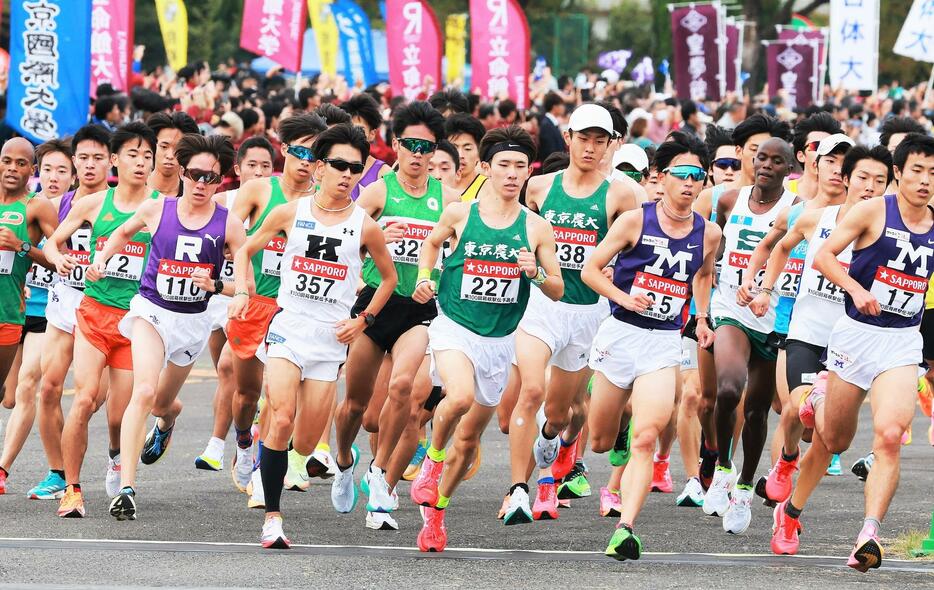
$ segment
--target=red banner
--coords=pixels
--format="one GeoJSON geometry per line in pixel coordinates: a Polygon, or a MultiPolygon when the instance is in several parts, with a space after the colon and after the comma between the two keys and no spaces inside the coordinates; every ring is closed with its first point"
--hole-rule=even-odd
{"type": "Polygon", "coordinates": [[[674,61],[673,67],[676,92],[679,99],[699,101],[706,100],[721,101],[721,75],[725,86],[725,72],[721,72],[720,45],[725,39],[719,4],[700,4],[671,8],[671,21],[674,61]]]}
{"type": "Polygon", "coordinates": [[[128,91],[131,72],[134,36],[134,22],[135,0],[93,0],[91,23],[91,59],[90,96],[96,98],[96,89],[100,84],[109,83],[117,90],[128,91]]]}
{"type": "Polygon", "coordinates": [[[472,83],[477,92],[484,98],[493,100],[509,96],[521,109],[528,108],[528,78],[530,71],[530,32],[524,12],[516,0],[470,0],[472,83]]]}
{"type": "Polygon", "coordinates": [[[424,91],[429,95],[438,89],[441,83],[442,35],[436,16],[429,3],[422,0],[387,0],[386,5],[387,24],[386,29],[390,82],[394,95],[403,95],[409,100],[414,100],[424,91]]]}
{"type": "Polygon", "coordinates": [[[300,71],[301,64],[303,36],[307,25],[307,0],[245,0],[240,42],[240,47],[268,58],[294,72],[300,71]]]}

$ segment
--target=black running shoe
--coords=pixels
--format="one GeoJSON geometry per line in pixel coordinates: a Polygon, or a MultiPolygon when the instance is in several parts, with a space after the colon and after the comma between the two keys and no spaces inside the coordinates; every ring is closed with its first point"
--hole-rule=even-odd
{"type": "Polygon", "coordinates": [[[141,453],[140,459],[143,464],[147,465],[151,465],[160,460],[167,450],[171,441],[174,425],[166,431],[159,430],[158,426],[154,425],[144,442],[144,446],[141,453]]]}
{"type": "Polygon", "coordinates": [[[132,488],[124,487],[116,497],[112,501],[110,505],[110,514],[119,521],[130,520],[136,520],[136,515],[135,492],[132,488]]]}

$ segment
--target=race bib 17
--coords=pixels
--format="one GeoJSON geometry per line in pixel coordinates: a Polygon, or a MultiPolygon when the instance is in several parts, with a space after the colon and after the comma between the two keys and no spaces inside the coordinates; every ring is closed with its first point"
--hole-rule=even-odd
{"type": "Polygon", "coordinates": [[[916,315],[924,308],[924,297],[928,284],[927,278],[905,274],[890,268],[880,265],[877,269],[875,277],[870,290],[871,294],[877,299],[883,312],[887,312],[906,317],[912,317],[916,315]]]}

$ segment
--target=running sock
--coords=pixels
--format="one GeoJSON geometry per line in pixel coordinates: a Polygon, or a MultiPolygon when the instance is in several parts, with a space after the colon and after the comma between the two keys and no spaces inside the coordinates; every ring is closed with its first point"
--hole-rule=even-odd
{"type": "Polygon", "coordinates": [[[545,429],[547,425],[547,420],[543,425],[541,430],[541,434],[543,438],[550,441],[556,439],[554,438],[558,436],[557,432],[555,435],[549,437],[549,436],[545,434],[545,429]]]}
{"type": "Polygon", "coordinates": [[[59,470],[51,469],[50,472],[57,475],[63,479],[65,478],[65,474],[64,470],[59,470]]]}
{"type": "Polygon", "coordinates": [[[135,489],[129,486],[125,486],[120,489],[120,494],[125,494],[136,497],[135,496],[135,489]]]}
{"type": "Polygon", "coordinates": [[[330,448],[329,444],[325,443],[321,442],[323,443],[318,443],[315,448],[315,451],[323,451],[329,453],[330,453],[330,448]]]}
{"type": "Polygon", "coordinates": [[[378,467],[371,461],[369,468],[369,470],[372,474],[377,475],[384,475],[385,471],[382,469],[378,467]]]}
{"type": "Polygon", "coordinates": [[[280,512],[280,499],[283,487],[284,478],[288,469],[288,453],[284,450],[273,450],[267,448],[261,458],[260,465],[261,479],[265,495],[266,512],[280,512]]]}
{"type": "Polygon", "coordinates": [[[661,455],[660,453],[655,453],[654,457],[654,461],[657,462],[661,462],[668,461],[670,457],[670,454],[661,455]]]}
{"type": "Polygon", "coordinates": [[[117,449],[108,449],[108,454],[110,459],[116,459],[120,454],[120,450],[119,448],[117,449]]]}
{"type": "Polygon", "coordinates": [[[9,471],[6,469],[2,467],[0,467],[0,473],[1,471],[4,477],[8,477],[9,475],[9,471]]]}
{"type": "Polygon", "coordinates": [[[743,489],[741,490],[751,491],[753,490],[753,486],[751,482],[741,482],[743,483],[738,482],[736,486],[737,489],[743,489]]]}
{"type": "Polygon", "coordinates": [[[799,519],[803,509],[801,509],[794,507],[790,500],[786,503],[785,510],[785,514],[794,519],[799,519]]]}
{"type": "Polygon", "coordinates": [[[448,506],[450,501],[450,497],[444,496],[439,494],[438,499],[435,506],[436,509],[444,509],[448,506]]]}
{"type": "Polygon", "coordinates": [[[241,429],[235,427],[236,439],[237,446],[241,449],[247,449],[252,445],[253,441],[251,427],[244,430],[239,430],[241,429]]]}
{"type": "Polygon", "coordinates": [[[263,441],[257,441],[257,451],[255,460],[254,465],[254,470],[258,468],[261,463],[261,460],[263,455],[264,449],[263,441]]]}
{"type": "Polygon", "coordinates": [[[517,489],[523,489],[528,495],[529,491],[529,486],[525,483],[517,483],[510,487],[509,494],[510,496],[517,489]]]}
{"type": "Polygon", "coordinates": [[[569,447],[573,445],[577,440],[577,438],[572,439],[574,440],[569,441],[565,441],[563,437],[561,437],[560,441],[560,445],[563,447],[569,447]]]}
{"type": "Polygon", "coordinates": [[[74,484],[69,484],[69,485],[72,489],[73,492],[81,493],[81,485],[80,483],[76,483],[74,484]]]}
{"type": "Polygon", "coordinates": [[[880,521],[874,518],[865,518],[863,526],[860,535],[863,536],[879,536],[881,525],[880,521]]]}
{"type": "Polygon", "coordinates": [[[543,476],[536,481],[540,485],[549,485],[549,484],[553,485],[555,482],[554,478],[551,476],[543,476]]]}
{"type": "Polygon", "coordinates": [[[432,444],[427,451],[427,455],[432,461],[437,462],[443,462],[446,457],[446,450],[447,449],[443,448],[439,450],[434,448],[432,444]]]}

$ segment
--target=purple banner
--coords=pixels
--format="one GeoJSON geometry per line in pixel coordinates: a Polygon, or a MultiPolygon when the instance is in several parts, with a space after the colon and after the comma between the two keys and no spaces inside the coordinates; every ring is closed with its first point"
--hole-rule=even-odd
{"type": "Polygon", "coordinates": [[[726,85],[727,91],[741,94],[740,68],[741,58],[740,54],[741,36],[741,26],[733,23],[727,23],[726,28],[726,85]]]}
{"type": "Polygon", "coordinates": [[[770,43],[767,47],[768,86],[770,98],[779,95],[783,96],[789,109],[809,107],[814,101],[817,90],[817,74],[818,70],[816,42],[809,44],[777,41],[770,43]]]}
{"type": "Polygon", "coordinates": [[[823,65],[825,51],[827,40],[825,30],[821,29],[807,30],[798,30],[786,26],[778,25],[778,40],[783,41],[790,41],[794,40],[803,41],[819,41],[818,54],[818,63],[823,65]]]}
{"type": "Polygon", "coordinates": [[[702,100],[721,100],[720,83],[720,56],[718,40],[721,31],[719,6],[715,4],[700,4],[692,6],[680,7],[671,10],[671,22],[674,53],[674,79],[677,96],[681,99],[702,100]]]}

